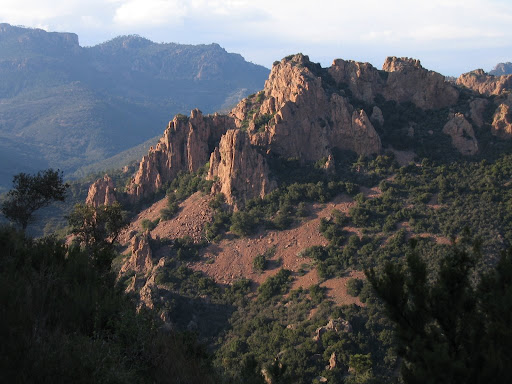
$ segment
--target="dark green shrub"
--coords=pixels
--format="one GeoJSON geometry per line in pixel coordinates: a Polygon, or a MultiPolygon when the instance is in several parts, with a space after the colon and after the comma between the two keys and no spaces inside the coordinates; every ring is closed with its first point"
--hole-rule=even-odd
{"type": "Polygon", "coordinates": [[[153,221],[146,219],[142,220],[141,225],[141,226],[144,231],[148,230],[151,231],[156,228],[160,220],[159,218],[158,218],[153,221]]]}
{"type": "Polygon", "coordinates": [[[255,231],[258,221],[256,217],[250,212],[242,211],[234,212],[231,218],[231,222],[230,231],[237,235],[242,237],[247,236],[251,234],[255,231]]]}
{"type": "Polygon", "coordinates": [[[263,272],[267,267],[268,262],[264,254],[258,254],[253,260],[253,269],[259,272],[263,272]]]}
{"type": "Polygon", "coordinates": [[[359,279],[352,278],[348,280],[346,285],[347,293],[352,296],[355,297],[359,296],[359,294],[360,294],[364,284],[363,280],[359,279]]]}
{"type": "Polygon", "coordinates": [[[288,269],[282,269],[274,276],[270,277],[258,288],[259,298],[260,301],[266,301],[275,296],[279,294],[285,294],[289,286],[291,273],[288,269]]]}
{"type": "Polygon", "coordinates": [[[309,287],[309,292],[312,300],[314,304],[319,304],[324,300],[326,288],[321,286],[317,284],[316,284],[309,287]]]}

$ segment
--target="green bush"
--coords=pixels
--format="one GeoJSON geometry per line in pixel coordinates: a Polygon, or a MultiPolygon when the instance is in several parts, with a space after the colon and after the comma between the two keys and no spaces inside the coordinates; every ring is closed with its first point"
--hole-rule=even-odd
{"type": "Polygon", "coordinates": [[[363,280],[354,278],[352,278],[348,280],[346,285],[347,293],[352,296],[355,297],[359,296],[359,294],[360,294],[364,284],[363,280]]]}
{"type": "Polygon", "coordinates": [[[266,301],[273,297],[277,295],[286,293],[289,286],[291,273],[288,269],[282,269],[274,276],[269,277],[258,289],[259,299],[261,301],[266,301]]]}
{"type": "Polygon", "coordinates": [[[231,218],[231,222],[230,231],[236,235],[241,237],[248,236],[254,232],[257,226],[258,222],[257,217],[250,212],[242,211],[234,212],[231,218]]]}
{"type": "Polygon", "coordinates": [[[258,254],[253,260],[253,269],[259,272],[263,272],[267,267],[268,262],[264,254],[258,254]]]}
{"type": "Polygon", "coordinates": [[[321,286],[317,284],[316,284],[309,287],[309,291],[311,298],[313,302],[314,303],[318,305],[319,304],[324,300],[326,288],[321,286]]]}
{"type": "Polygon", "coordinates": [[[156,228],[160,220],[159,218],[158,218],[153,221],[146,219],[142,220],[141,225],[141,226],[144,231],[148,230],[151,231],[156,228]]]}
{"type": "Polygon", "coordinates": [[[167,194],[167,204],[166,208],[165,208],[160,211],[160,218],[164,221],[172,219],[176,214],[179,210],[179,205],[176,196],[173,192],[167,194]]]}

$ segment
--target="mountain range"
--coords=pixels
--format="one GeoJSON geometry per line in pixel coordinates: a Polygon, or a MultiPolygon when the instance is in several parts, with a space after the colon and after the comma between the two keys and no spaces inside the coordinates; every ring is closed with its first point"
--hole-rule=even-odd
{"type": "MultiPolygon", "coordinates": [[[[242,56],[227,52],[217,44],[201,45],[159,44],[135,35],[117,37],[107,42],[91,47],[80,47],[78,36],[72,33],[58,33],[0,24],[0,164],[0,188],[9,185],[13,174],[22,171],[29,172],[48,167],[59,168],[69,175],[83,167],[102,161],[140,144],[156,136],[172,115],[198,107],[207,113],[230,108],[243,97],[261,88],[269,72],[266,68],[245,61],[242,56]]],[[[108,165],[120,166],[115,160],[108,165]]]]}

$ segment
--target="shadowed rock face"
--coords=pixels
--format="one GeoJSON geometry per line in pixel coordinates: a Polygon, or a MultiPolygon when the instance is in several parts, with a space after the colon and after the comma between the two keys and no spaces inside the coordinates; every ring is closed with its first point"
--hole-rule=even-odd
{"type": "Polygon", "coordinates": [[[467,121],[463,114],[457,113],[451,116],[443,128],[443,132],[451,137],[453,146],[463,155],[475,155],[478,151],[478,145],[472,125],[467,121]]]}
{"type": "Polygon", "coordinates": [[[203,116],[199,110],[195,109],[188,118],[179,114],[171,121],[155,148],[151,148],[148,154],[142,158],[137,172],[127,189],[128,194],[133,200],[150,196],[165,183],[172,180],[181,171],[195,172],[207,162],[214,147],[219,141],[223,133],[233,125],[232,119],[227,116],[221,115],[203,116]]]}
{"type": "Polygon", "coordinates": [[[457,85],[463,86],[483,95],[489,96],[492,95],[500,95],[503,91],[512,89],[512,75],[495,76],[487,74],[481,68],[473,71],[463,74],[457,79],[457,85]]]}

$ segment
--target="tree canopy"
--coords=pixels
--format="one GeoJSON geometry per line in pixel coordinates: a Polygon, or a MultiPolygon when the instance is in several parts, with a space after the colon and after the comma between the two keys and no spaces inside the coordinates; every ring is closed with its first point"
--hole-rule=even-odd
{"type": "Polygon", "coordinates": [[[366,272],[368,279],[386,305],[389,317],[395,323],[400,355],[403,357],[402,374],[405,383],[484,383],[512,381],[512,356],[508,349],[512,344],[512,332],[510,325],[512,318],[512,249],[504,252],[496,268],[476,276],[475,269],[479,256],[478,248],[472,251],[455,244],[441,262],[435,277],[430,276],[425,262],[413,251],[407,257],[406,265],[388,262],[381,276],[373,269],[366,272]]]}
{"type": "Polygon", "coordinates": [[[54,170],[50,168],[33,175],[22,173],[17,174],[13,178],[13,189],[8,192],[6,201],[3,202],[1,209],[2,213],[10,220],[20,225],[25,232],[29,223],[33,221],[33,216],[34,212],[48,205],[54,201],[64,201],[68,184],[63,182],[63,174],[58,170],[54,170]]]}

